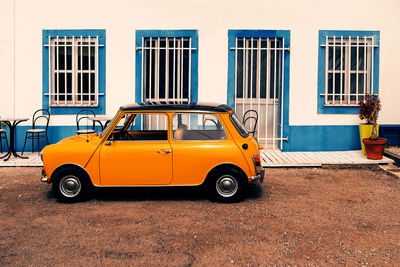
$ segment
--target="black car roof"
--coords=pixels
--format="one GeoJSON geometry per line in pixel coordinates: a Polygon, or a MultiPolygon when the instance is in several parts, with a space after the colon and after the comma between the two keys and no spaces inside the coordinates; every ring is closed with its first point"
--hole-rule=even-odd
{"type": "Polygon", "coordinates": [[[231,107],[224,104],[210,103],[199,102],[193,103],[182,103],[178,104],[174,103],[158,102],[145,102],[141,103],[137,103],[129,104],[119,107],[121,111],[150,111],[148,110],[154,111],[158,110],[159,111],[176,111],[180,110],[185,111],[197,111],[220,112],[229,112],[233,110],[231,107]]]}

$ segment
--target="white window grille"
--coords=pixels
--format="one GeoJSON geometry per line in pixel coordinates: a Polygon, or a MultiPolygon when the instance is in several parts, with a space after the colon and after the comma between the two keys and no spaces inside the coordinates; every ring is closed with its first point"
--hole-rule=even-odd
{"type": "Polygon", "coordinates": [[[49,37],[49,66],[49,99],[50,106],[98,106],[99,91],[98,88],[98,48],[103,45],[99,45],[99,37],[60,37],[49,37]]]}
{"type": "MultiPolygon", "coordinates": [[[[284,51],[289,49],[284,47],[284,38],[249,38],[236,38],[236,48],[230,48],[235,50],[235,111],[241,119],[247,110],[256,110],[258,114],[258,122],[255,134],[259,141],[264,144],[265,148],[277,148],[279,143],[282,148],[282,141],[288,139],[282,137],[283,132],[283,108],[284,60],[284,51]]],[[[250,124],[245,127],[252,130],[253,126],[254,120],[249,120],[250,124]]]]}
{"type": "Polygon", "coordinates": [[[181,103],[190,101],[191,87],[191,63],[192,51],[196,49],[192,47],[192,43],[191,38],[165,37],[163,38],[143,37],[142,40],[143,47],[136,48],[143,50],[142,65],[142,83],[143,101],[158,102],[164,102],[181,103]]]}
{"type": "Polygon", "coordinates": [[[363,37],[349,38],[333,36],[334,37],[327,37],[324,45],[325,49],[325,91],[324,95],[325,101],[325,106],[356,106],[360,100],[364,99],[365,95],[374,92],[373,84],[374,62],[374,37],[363,37]]]}

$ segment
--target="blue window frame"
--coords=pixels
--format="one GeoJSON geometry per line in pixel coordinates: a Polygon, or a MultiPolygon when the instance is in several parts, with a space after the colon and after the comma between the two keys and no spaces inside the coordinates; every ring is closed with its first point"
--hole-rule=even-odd
{"type": "Polygon", "coordinates": [[[106,52],[106,30],[97,29],[93,30],[42,30],[43,58],[43,100],[42,104],[43,108],[50,110],[51,114],[57,115],[68,114],[77,114],[82,108],[91,110],[97,114],[105,114],[105,96],[106,90],[105,86],[106,52]]]}
{"type": "MultiPolygon", "coordinates": [[[[228,73],[227,96],[227,104],[236,110],[237,115],[242,118],[247,110],[256,110],[259,116],[259,118],[256,130],[258,140],[264,144],[268,144],[272,140],[272,145],[280,147],[280,149],[285,150],[287,145],[286,138],[289,134],[289,105],[290,35],[290,30],[228,30],[228,73]]],[[[249,128],[252,127],[250,123],[249,128]]]]}
{"type": "Polygon", "coordinates": [[[150,101],[162,101],[171,102],[176,101],[193,102],[197,102],[198,96],[198,34],[197,30],[136,30],[136,71],[135,76],[136,80],[135,87],[135,102],[150,101]]]}
{"type": "Polygon", "coordinates": [[[368,93],[379,94],[379,53],[380,35],[379,31],[347,31],[319,30],[319,37],[318,68],[318,114],[358,114],[358,102],[363,99],[364,95],[368,93]]]}

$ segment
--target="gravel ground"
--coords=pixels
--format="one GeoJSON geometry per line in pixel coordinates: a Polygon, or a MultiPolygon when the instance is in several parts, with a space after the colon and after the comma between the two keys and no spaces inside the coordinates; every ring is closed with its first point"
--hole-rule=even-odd
{"type": "Polygon", "coordinates": [[[73,204],[63,204],[56,202],[50,186],[39,182],[41,169],[37,168],[0,168],[0,266],[206,266],[329,265],[377,265],[400,266],[400,181],[379,169],[327,169],[323,168],[285,169],[267,169],[265,182],[260,186],[252,187],[246,200],[240,203],[220,204],[209,202],[198,188],[141,189],[125,189],[99,190],[90,201],[73,204]]]}

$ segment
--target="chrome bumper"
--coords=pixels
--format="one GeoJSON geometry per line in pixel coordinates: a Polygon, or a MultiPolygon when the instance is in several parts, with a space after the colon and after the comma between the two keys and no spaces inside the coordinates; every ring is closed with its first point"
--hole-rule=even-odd
{"type": "Polygon", "coordinates": [[[255,183],[253,182],[260,181],[258,182],[262,183],[264,179],[264,174],[265,170],[263,168],[261,172],[259,175],[250,177],[248,178],[252,181],[251,182],[255,183]]]}
{"type": "Polygon", "coordinates": [[[44,182],[49,183],[49,179],[46,177],[46,173],[45,173],[44,169],[42,169],[41,182],[44,182]]]}

